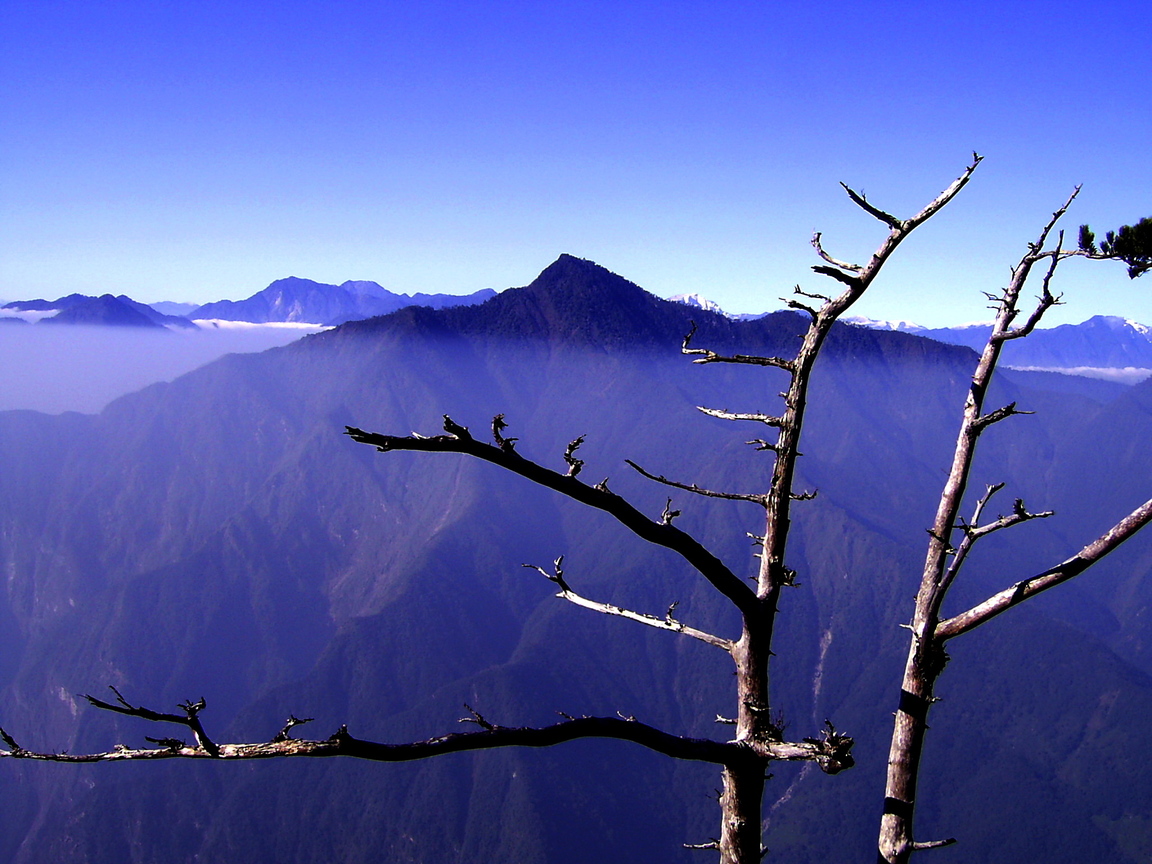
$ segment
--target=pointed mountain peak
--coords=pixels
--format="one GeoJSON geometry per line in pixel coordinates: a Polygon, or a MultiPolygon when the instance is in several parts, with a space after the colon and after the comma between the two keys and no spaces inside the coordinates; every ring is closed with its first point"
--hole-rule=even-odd
{"type": "Polygon", "coordinates": [[[530,293],[569,294],[584,296],[607,294],[637,298],[653,296],[634,283],[592,261],[563,253],[558,259],[542,271],[527,288],[530,293]]]}

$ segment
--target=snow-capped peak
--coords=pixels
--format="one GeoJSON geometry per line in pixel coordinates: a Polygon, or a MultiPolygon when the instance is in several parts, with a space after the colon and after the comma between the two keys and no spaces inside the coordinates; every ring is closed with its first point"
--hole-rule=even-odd
{"type": "Polygon", "coordinates": [[[856,316],[847,316],[841,319],[842,322],[877,330],[888,330],[914,333],[927,329],[922,326],[911,321],[899,319],[890,320],[874,319],[858,315],[856,316]]]}
{"type": "Polygon", "coordinates": [[[723,315],[727,317],[732,317],[719,306],[716,302],[704,297],[697,293],[689,293],[675,295],[668,298],[671,301],[723,315]]]}

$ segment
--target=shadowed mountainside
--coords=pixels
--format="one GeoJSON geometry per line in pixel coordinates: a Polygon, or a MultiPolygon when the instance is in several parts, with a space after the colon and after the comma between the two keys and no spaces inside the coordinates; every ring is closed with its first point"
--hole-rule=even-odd
{"type": "MultiPolygon", "coordinates": [[[[8,579],[0,619],[0,723],[29,749],[102,750],[161,730],[89,709],[75,695],[115,685],[130,699],[167,711],[180,699],[207,697],[204,721],[219,739],[267,740],[290,714],[317,718],[297,733],[324,738],[344,722],[356,736],[397,742],[455,731],[465,701],[501,725],[546,724],[555,714],[627,714],[681,734],[723,737],[714,715],[731,713],[731,668],[715,648],[568,606],[521,563],[545,564],[564,553],[569,580],[584,594],[659,615],[675,600],[679,619],[729,636],[736,625],[727,607],[672,554],[643,545],[609,519],[484,465],[445,455],[378,454],[340,435],[345,424],[382,432],[435,434],[446,412],[481,436],[494,414],[504,412],[525,456],[559,467],[565,443],[584,433],[586,472],[655,514],[668,496],[622,463],[711,487],[760,491],[772,463],[744,443],[754,432],[701,415],[694,405],[756,410],[774,407],[781,382],[774,370],[690,365],[678,347],[693,317],[701,346],[773,354],[790,353],[802,327],[788,312],[745,323],[660,300],[595,264],[564,255],[531,284],[467,309],[413,309],[350,324],[259,355],[235,356],[113,402],[100,416],[0,413],[0,557],[8,579]]],[[[403,766],[343,762],[57,766],[0,761],[0,857],[13,861],[475,862],[698,861],[679,845],[715,835],[714,769],[672,762],[620,742],[579,742],[547,751],[465,754],[403,766]]],[[[835,778],[778,765],[767,810],[774,860],[871,862],[907,615],[973,359],[971,351],[903,334],[838,327],[817,369],[800,479],[821,494],[797,509],[792,559],[802,584],[784,597],[773,686],[791,736],[816,734],[826,716],[857,739],[858,767],[835,778]]],[[[925,836],[960,836],[959,846],[931,853],[944,864],[1012,861],[1143,861],[1152,850],[1152,785],[1128,738],[1152,707],[1147,601],[1152,539],[1138,538],[1102,571],[957,642],[930,741],[922,820],[925,836]]],[[[1000,381],[998,398],[1038,411],[989,432],[976,481],[1009,481],[1005,494],[1069,514],[989,538],[954,601],[974,600],[1064,558],[1147,495],[1152,388],[1053,391],[1042,376],[1014,374],[1000,381]]],[[[755,506],[673,495],[680,520],[741,573],[754,573],[755,506]]]]}

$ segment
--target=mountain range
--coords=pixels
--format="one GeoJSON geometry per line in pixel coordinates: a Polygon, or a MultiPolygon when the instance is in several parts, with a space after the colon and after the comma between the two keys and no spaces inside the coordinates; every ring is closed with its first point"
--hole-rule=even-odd
{"type": "Polygon", "coordinates": [[[133,300],[125,295],[114,296],[110,294],[90,296],[73,293],[50,302],[42,299],[9,302],[0,307],[0,320],[15,322],[34,322],[44,324],[75,324],[158,329],[162,328],[195,329],[196,325],[184,317],[164,314],[147,305],[133,300]]]}
{"type": "Polygon", "coordinates": [[[464,295],[416,293],[412,295],[394,293],[371,281],[347,281],[337,286],[294,277],[277,280],[244,300],[223,300],[201,305],[164,302],[148,305],[133,300],[127,296],[70,294],[53,301],[40,299],[10,302],[0,306],[0,321],[142,327],[195,328],[194,320],[235,321],[253,323],[294,323],[331,326],[353,320],[391,313],[406,306],[419,305],[437,308],[480,303],[496,294],[491,288],[464,295]]]}
{"type": "MultiPolygon", "coordinates": [[[[1146,377],[1152,370],[1152,327],[1121,317],[1099,315],[1079,324],[1037,329],[1029,338],[1010,342],[1004,346],[1004,359],[1007,364],[1018,367],[1075,370],[1091,374],[1091,370],[1129,369],[1146,377]]],[[[926,328],[905,321],[890,322],[859,318],[847,322],[876,329],[894,329],[951,344],[965,345],[981,351],[991,330],[990,324],[977,324],[948,328],[926,328]]]]}
{"type": "Polygon", "coordinates": [[[280,322],[302,322],[329,325],[391,313],[401,308],[414,305],[439,308],[480,303],[496,294],[492,289],[483,289],[468,295],[428,294],[418,293],[411,295],[393,293],[370,281],[347,281],[337,286],[295,277],[276,280],[266,288],[242,301],[223,300],[203,305],[186,314],[188,318],[242,321],[257,323],[280,322]]]}
{"type": "MultiPolygon", "coordinates": [[[[700,346],[786,356],[804,325],[790,312],[744,322],[659,299],[594,263],[564,255],[528,285],[466,308],[411,308],[337,327],[260,354],[232,355],[115,401],[98,415],[0,412],[0,557],[6,578],[0,611],[0,726],[28,749],[98,750],[171,732],[89,708],[78,695],[114,686],[129,699],[163,711],[204,696],[203,720],[217,739],[268,740],[291,714],[316,719],[296,732],[324,738],[344,723],[356,736],[403,742],[455,731],[468,703],[496,724],[547,724],[556,713],[632,715],[681,735],[724,736],[714,717],[731,711],[731,669],[712,647],[573,607],[523,565],[564,557],[569,580],[585,595],[660,615],[676,600],[679,619],[728,635],[736,625],[730,609],[673,556],[643,544],[610,520],[488,466],[445,455],[373,452],[340,434],[346,424],[380,432],[436,434],[446,413],[478,435],[502,412],[526,456],[559,467],[566,444],[583,433],[585,471],[655,515],[668,496],[623,463],[714,488],[762,489],[772,461],[745,444],[748,430],[700,414],[697,405],[768,411],[781,387],[778,371],[687,363],[679,344],[694,319],[700,346]]],[[[583,741],[547,750],[463,754],[399,766],[325,760],[237,765],[184,762],[60,766],[0,759],[0,858],[14,862],[493,862],[497,864],[698,861],[683,845],[716,835],[713,768],[667,760],[625,743],[583,741]]],[[[901,333],[845,326],[834,328],[814,379],[798,485],[820,493],[796,509],[791,552],[800,585],[782,600],[773,686],[790,736],[816,735],[826,717],[856,737],[857,768],[834,777],[778,764],[765,807],[772,861],[872,861],[890,727],[906,640],[903,630],[974,358],[972,350],[901,333]]],[[[926,836],[958,836],[957,846],[931,852],[943,863],[1140,861],[1152,854],[1152,788],[1138,731],[1152,708],[1152,537],[1139,536],[1098,570],[953,643],[928,746],[918,823],[926,836]]],[[[998,378],[994,399],[1035,411],[985,435],[975,483],[1007,481],[1009,494],[1059,515],[986,538],[955,593],[957,607],[1065,558],[1149,494],[1152,388],[1010,370],[998,378]]],[[[675,494],[682,524],[740,573],[754,573],[755,507],[675,494]]]]}
{"type": "MultiPolygon", "coordinates": [[[[390,313],[410,305],[441,308],[482,303],[497,293],[489,288],[465,295],[437,294],[396,294],[371,281],[349,281],[336,285],[291,277],[278,280],[242,301],[223,300],[201,305],[162,302],[148,306],[124,295],[91,297],[74,293],[54,301],[41,300],[17,301],[0,306],[0,322],[41,321],[58,324],[89,324],[150,328],[191,329],[193,320],[260,324],[288,323],[330,326],[390,313]]],[[[1014,341],[1005,346],[1005,364],[1024,369],[1057,371],[1128,383],[1144,380],[1152,373],[1152,341],[1149,326],[1116,316],[1096,316],[1080,324],[1038,329],[1030,339],[1014,341]]],[[[883,321],[854,316],[844,322],[867,328],[905,332],[946,343],[981,349],[991,328],[986,323],[944,328],[927,328],[908,321],[883,321]]],[[[764,315],[732,314],[701,294],[678,294],[669,300],[739,321],[756,320],[764,315]]]]}

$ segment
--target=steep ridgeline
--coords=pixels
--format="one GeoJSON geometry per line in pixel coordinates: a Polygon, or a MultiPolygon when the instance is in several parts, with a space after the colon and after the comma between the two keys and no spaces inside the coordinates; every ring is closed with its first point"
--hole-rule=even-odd
{"type": "Polygon", "coordinates": [[[283,322],[300,322],[329,325],[391,313],[406,306],[415,305],[437,308],[480,303],[495,295],[495,291],[487,288],[469,295],[427,294],[418,293],[411,295],[393,293],[370,281],[347,281],[338,286],[295,277],[276,280],[266,288],[242,301],[223,300],[201,306],[188,313],[189,318],[244,321],[256,323],[283,322]]]}
{"type": "MultiPolygon", "coordinates": [[[[556,713],[630,715],[679,733],[724,738],[713,718],[732,706],[728,659],[710,646],[579,609],[556,599],[552,585],[519,565],[565,557],[566,576],[582,594],[660,615],[676,600],[678,619],[733,636],[730,611],[674,557],[641,543],[609,519],[485,465],[448,455],[378,454],[342,436],[345,423],[373,431],[437,433],[446,412],[482,437],[496,412],[505,414],[522,453],[559,469],[566,443],[584,433],[585,473],[659,515],[670,491],[641,479],[622,462],[713,488],[762,491],[771,461],[745,444],[749,430],[702,415],[695,405],[767,411],[781,388],[775,370],[691,365],[678,349],[693,318],[699,343],[720,350],[788,354],[802,326],[787,312],[744,323],[660,300],[595,264],[564,255],[527,287],[503,292],[480,306],[439,310],[414,307],[341,327],[259,355],[234,356],[119,400],[97,416],[0,413],[0,552],[7,588],[0,611],[0,724],[28,749],[95,750],[171,732],[88,708],[76,695],[114,685],[128,698],[162,710],[204,696],[203,720],[219,739],[269,740],[289,714],[316,719],[296,733],[325,738],[345,722],[356,736],[399,742],[456,731],[466,703],[501,725],[548,724],[556,713]]],[[[484,862],[516,864],[701,860],[680,845],[715,836],[714,769],[671,761],[622,742],[579,742],[544,751],[494,751],[397,766],[330,760],[249,764],[173,763],[62,767],[0,759],[0,859],[15,862],[484,862]]],[[[801,462],[801,485],[821,493],[795,510],[793,561],[800,585],[784,596],[773,687],[791,736],[815,734],[826,716],[856,737],[857,767],[834,778],[775,765],[767,811],[773,861],[871,862],[909,603],[974,357],[969,350],[902,334],[840,327],[819,364],[801,462]]],[[[1152,709],[1150,539],[1138,539],[1099,573],[954,644],[957,664],[943,676],[920,812],[926,836],[959,836],[959,847],[931,853],[944,863],[1146,861],[1152,785],[1130,738],[1152,709]]],[[[1001,424],[989,435],[977,481],[1007,481],[1007,495],[1071,513],[990,537],[955,599],[961,604],[1060,560],[1148,494],[1152,388],[1054,393],[1030,375],[1002,379],[998,397],[1039,413],[1001,424]]],[[[672,494],[681,526],[698,534],[739,574],[754,573],[755,506],[672,494]]]]}

